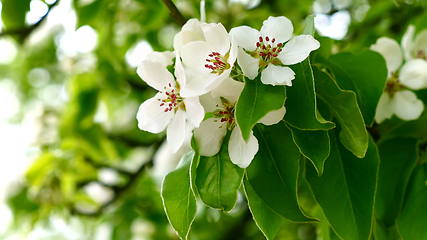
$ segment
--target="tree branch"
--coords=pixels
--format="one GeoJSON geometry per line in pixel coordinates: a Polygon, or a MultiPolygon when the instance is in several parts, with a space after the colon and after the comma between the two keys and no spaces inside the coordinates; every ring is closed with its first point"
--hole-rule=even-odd
{"type": "Polygon", "coordinates": [[[53,3],[49,5],[48,4],[48,9],[46,13],[35,23],[29,26],[25,26],[20,28],[11,29],[7,29],[2,32],[0,32],[0,38],[2,37],[9,36],[13,35],[21,37],[23,39],[27,38],[30,34],[40,26],[46,19],[53,8],[54,7],[58,4],[60,0],[58,0],[53,3]]]}
{"type": "Polygon", "coordinates": [[[183,25],[184,25],[187,20],[178,9],[174,3],[173,4],[172,0],[162,0],[163,2],[169,10],[170,14],[171,17],[174,18],[177,23],[182,26],[183,25]]]}

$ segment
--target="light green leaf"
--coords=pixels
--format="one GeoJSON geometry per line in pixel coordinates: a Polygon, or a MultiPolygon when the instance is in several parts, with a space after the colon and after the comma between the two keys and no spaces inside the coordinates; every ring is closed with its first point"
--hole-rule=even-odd
{"type": "Polygon", "coordinates": [[[339,85],[344,89],[354,91],[357,97],[358,103],[367,125],[372,125],[374,118],[377,104],[384,88],[387,77],[387,70],[384,58],[379,54],[370,50],[366,50],[356,55],[349,53],[341,53],[331,56],[329,60],[329,65],[339,85]]]}
{"type": "Polygon", "coordinates": [[[408,186],[407,197],[404,204],[403,208],[397,220],[397,225],[398,231],[404,240],[416,240],[427,239],[427,186],[426,182],[427,178],[427,165],[423,164],[415,169],[411,180],[408,186]]]}
{"type": "Polygon", "coordinates": [[[321,117],[317,110],[316,96],[315,94],[313,73],[308,59],[300,63],[292,66],[292,68],[296,74],[292,87],[287,88],[287,99],[286,106],[287,112],[284,119],[293,127],[303,130],[328,130],[334,128],[336,124],[325,120],[321,117]]]}
{"type": "Polygon", "coordinates": [[[251,185],[245,179],[244,184],[245,193],[248,203],[249,208],[252,214],[254,220],[256,224],[260,230],[268,240],[273,240],[276,236],[284,222],[284,218],[283,218],[271,209],[257,194],[253,189],[251,185]]]}
{"type": "Polygon", "coordinates": [[[366,157],[362,159],[358,159],[338,143],[335,135],[330,134],[331,140],[331,153],[325,164],[324,174],[319,177],[313,167],[307,166],[306,177],[310,185],[315,197],[332,227],[341,238],[347,240],[365,240],[369,239],[372,233],[373,214],[374,206],[374,198],[376,190],[379,158],[375,144],[371,139],[366,157]]]}
{"type": "Polygon", "coordinates": [[[191,188],[191,183],[189,173],[190,163],[194,156],[194,152],[190,152],[183,156],[177,169],[169,173],[164,180],[162,186],[161,194],[165,211],[169,221],[181,239],[187,239],[191,226],[196,214],[196,200],[191,188]]]}
{"type": "Polygon", "coordinates": [[[362,114],[358,106],[356,96],[354,92],[347,90],[341,90],[330,76],[316,68],[315,67],[314,72],[316,80],[317,97],[328,106],[329,110],[340,125],[339,137],[343,145],[351,152],[359,158],[363,157],[366,153],[368,146],[368,135],[363,118],[362,114]]]}
{"type": "Polygon", "coordinates": [[[221,149],[217,155],[210,157],[201,156],[197,169],[195,183],[202,201],[207,205],[213,208],[228,211],[233,208],[237,199],[237,194],[242,182],[244,170],[231,162],[228,152],[228,145],[229,133],[224,140],[221,149]]]}
{"type": "Polygon", "coordinates": [[[293,141],[291,133],[284,123],[281,122],[275,125],[267,127],[259,124],[254,129],[254,133],[259,143],[259,150],[251,164],[247,169],[247,176],[248,182],[257,194],[270,208],[283,217],[292,221],[302,222],[311,220],[302,213],[297,201],[297,186],[299,171],[299,162],[302,156],[293,141]]]}
{"type": "Polygon", "coordinates": [[[324,164],[330,153],[330,142],[329,135],[327,131],[305,131],[294,128],[291,127],[292,136],[295,143],[299,149],[302,155],[303,155],[310,160],[317,171],[318,175],[322,175],[323,173],[324,164]]]}
{"type": "Polygon", "coordinates": [[[236,120],[241,130],[243,138],[248,141],[250,132],[257,122],[268,113],[273,110],[277,110],[283,106],[286,98],[286,92],[284,86],[272,86],[263,84],[260,80],[260,75],[253,80],[246,79],[245,85],[236,105],[236,120]]]}
{"type": "Polygon", "coordinates": [[[403,138],[397,138],[395,139],[386,141],[379,143],[379,151],[381,159],[379,174],[378,188],[376,197],[375,210],[376,219],[387,228],[394,225],[396,217],[398,216],[402,206],[406,187],[417,160],[417,142],[415,139],[403,138]]]}

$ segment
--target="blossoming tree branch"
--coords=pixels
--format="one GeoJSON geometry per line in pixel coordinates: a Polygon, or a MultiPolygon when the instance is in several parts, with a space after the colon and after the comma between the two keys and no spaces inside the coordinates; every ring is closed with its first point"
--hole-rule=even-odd
{"type": "Polygon", "coordinates": [[[178,167],[164,178],[161,192],[164,208],[170,223],[181,239],[187,239],[197,212],[197,206],[203,205],[226,212],[234,210],[239,194],[246,199],[254,221],[267,239],[274,239],[283,221],[304,222],[321,222],[323,239],[363,240],[372,239],[395,239],[396,234],[405,239],[427,239],[426,220],[423,226],[411,226],[412,219],[419,219],[427,213],[426,165],[419,158],[418,147],[423,138],[413,127],[404,128],[407,121],[427,120],[420,90],[427,88],[427,31],[410,25],[400,41],[383,36],[363,50],[354,53],[344,52],[336,53],[314,37],[313,17],[307,17],[303,31],[296,31],[291,20],[284,16],[269,16],[259,30],[248,26],[237,26],[228,30],[220,23],[211,23],[193,19],[187,21],[173,39],[173,51],[153,52],[137,67],[137,72],[143,81],[157,91],[153,97],[142,103],[137,114],[138,125],[141,130],[158,134],[166,131],[166,144],[162,151],[181,157],[178,167]],[[308,192],[318,207],[316,211],[308,211],[298,196],[303,192],[308,192]],[[395,129],[408,132],[406,136],[396,134],[395,129]],[[399,121],[397,128],[388,128],[394,121],[399,121]]]}

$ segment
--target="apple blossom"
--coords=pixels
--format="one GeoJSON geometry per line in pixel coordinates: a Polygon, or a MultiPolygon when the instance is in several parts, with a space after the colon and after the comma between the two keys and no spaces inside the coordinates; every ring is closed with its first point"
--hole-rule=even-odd
{"type": "Polygon", "coordinates": [[[227,31],[221,23],[205,23],[195,19],[190,19],[182,28],[180,32],[175,35],[174,42],[174,47],[178,57],[178,61],[182,61],[183,66],[185,70],[185,78],[183,79],[181,95],[187,97],[198,96],[206,93],[218,86],[229,76],[237,56],[237,48],[231,45],[230,38],[227,31]]]}
{"type": "Polygon", "coordinates": [[[285,17],[281,16],[279,17],[270,17],[264,21],[260,31],[254,29],[247,26],[241,26],[231,29],[230,34],[233,42],[238,45],[238,54],[237,61],[242,70],[244,75],[253,80],[257,76],[259,71],[261,71],[261,80],[264,84],[277,85],[284,85],[291,86],[295,75],[292,69],[286,66],[299,63],[306,59],[309,55],[311,51],[318,49],[321,44],[310,35],[303,35],[293,36],[293,26],[290,20],[285,17]]]}
{"type": "Polygon", "coordinates": [[[204,110],[197,97],[191,97],[185,98],[180,95],[181,87],[181,80],[184,73],[179,61],[176,61],[175,68],[175,72],[176,80],[172,73],[168,71],[167,66],[171,65],[173,60],[174,54],[170,52],[153,52],[138,66],[137,73],[147,84],[158,91],[156,95],[142,103],[137,113],[138,127],[142,130],[154,133],[159,133],[167,128],[167,141],[172,152],[176,152],[184,143],[187,132],[199,126],[204,116],[204,110]]]}
{"type": "Polygon", "coordinates": [[[394,114],[404,120],[413,120],[418,118],[424,110],[424,106],[422,101],[418,99],[416,95],[411,90],[416,90],[427,87],[427,62],[420,59],[412,59],[408,61],[402,66],[403,59],[402,55],[402,51],[398,43],[392,39],[384,37],[378,39],[376,43],[371,46],[371,49],[382,54],[386,62],[388,73],[388,78],[384,92],[381,96],[377,106],[375,118],[378,123],[380,123],[394,114]]]}
{"type": "Polygon", "coordinates": [[[402,46],[406,60],[416,59],[420,59],[427,60],[427,29],[423,30],[415,36],[415,27],[411,25],[411,27],[410,25],[402,38],[402,46]]]}
{"type": "MultiPolygon", "coordinates": [[[[200,155],[205,156],[213,156],[217,154],[221,147],[223,139],[227,134],[231,130],[230,138],[228,144],[228,150],[231,161],[235,164],[242,168],[247,168],[258,151],[258,142],[252,131],[247,142],[242,137],[241,131],[235,121],[234,108],[239,95],[243,89],[243,83],[235,81],[231,79],[226,79],[219,87],[210,93],[201,97],[201,100],[207,112],[211,112],[211,117],[205,120],[201,123],[199,128],[195,129],[194,134],[197,143],[199,147],[200,155]]],[[[283,119],[285,112],[285,108],[283,107],[267,114],[260,122],[266,125],[276,124],[283,119]]]]}

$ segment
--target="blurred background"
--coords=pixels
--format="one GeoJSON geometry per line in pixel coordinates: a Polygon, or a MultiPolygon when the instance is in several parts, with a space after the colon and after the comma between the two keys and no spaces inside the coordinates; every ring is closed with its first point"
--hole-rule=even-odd
{"type": "MultiPolygon", "coordinates": [[[[151,134],[138,130],[135,117],[139,104],[155,93],[136,75],[136,66],[151,51],[171,50],[173,36],[180,28],[181,21],[171,16],[166,5],[175,4],[185,18],[200,18],[200,0],[177,0],[173,2],[166,0],[1,0],[0,41],[0,197],[0,239],[11,240],[87,240],[124,240],[177,239],[164,214],[159,192],[162,177],[174,167],[179,159],[178,154],[172,154],[162,145],[164,136],[151,134]]],[[[315,23],[322,45],[333,51],[357,51],[372,44],[379,36],[388,36],[399,40],[409,24],[418,21],[426,21],[425,0],[206,0],[207,22],[222,22],[227,29],[244,24],[258,29],[266,17],[285,15],[293,21],[297,33],[302,31],[304,17],[315,13],[315,23]]],[[[245,202],[241,199],[235,209],[227,214],[200,206],[190,239],[210,240],[217,239],[264,239],[252,221],[245,202]]],[[[286,223],[278,239],[316,239],[316,225],[286,223]]],[[[301,193],[305,206],[310,209],[310,200],[301,193]]]]}

